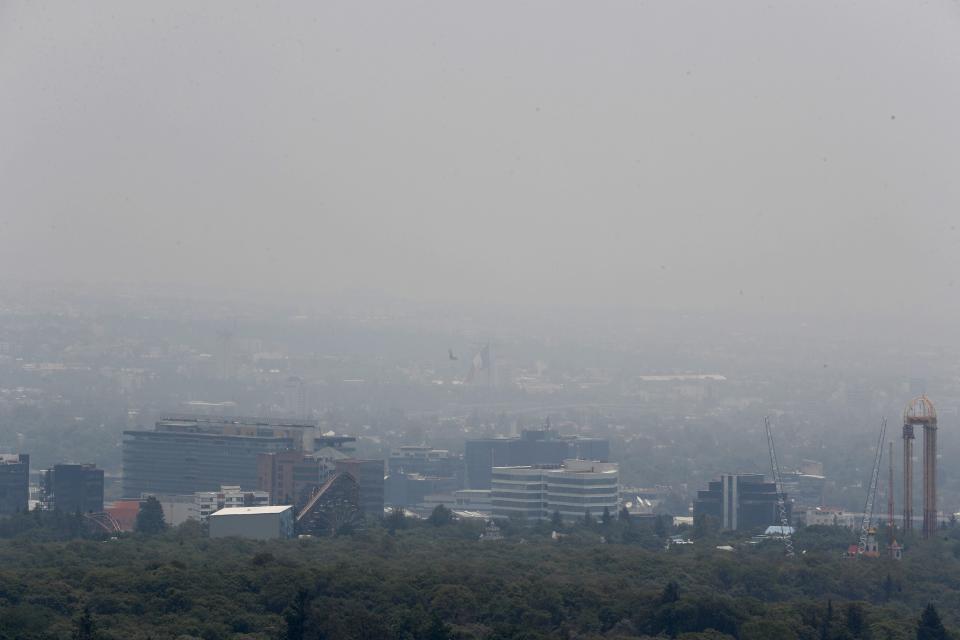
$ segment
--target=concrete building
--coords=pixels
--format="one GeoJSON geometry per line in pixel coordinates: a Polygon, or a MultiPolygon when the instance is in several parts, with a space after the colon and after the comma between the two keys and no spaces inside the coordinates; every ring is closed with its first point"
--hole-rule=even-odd
{"type": "MultiPolygon", "coordinates": [[[[717,520],[723,529],[734,530],[744,530],[762,528],[772,525],[779,525],[778,494],[774,483],[765,481],[763,474],[722,474],[719,480],[710,482],[707,490],[698,491],[698,495],[694,505],[694,518],[701,516],[710,516],[717,520]]],[[[788,520],[791,516],[792,505],[786,494],[784,497],[788,520]]]]}
{"type": "Polygon", "coordinates": [[[271,504],[292,504],[299,507],[306,503],[317,486],[323,483],[333,470],[327,461],[303,451],[284,451],[286,452],[262,453],[257,456],[258,489],[269,494],[271,504]]]}
{"type": "Polygon", "coordinates": [[[262,540],[291,538],[294,534],[294,522],[293,507],[289,505],[283,506],[235,507],[221,509],[209,517],[209,532],[211,538],[237,537],[262,540]]]}
{"type": "Polygon", "coordinates": [[[160,419],[152,431],[124,431],[123,452],[123,493],[125,497],[136,498],[145,493],[174,494],[191,494],[198,491],[214,491],[224,483],[249,487],[257,486],[257,456],[262,453],[271,453],[290,450],[314,450],[317,427],[313,422],[251,418],[191,416],[160,419]]]}
{"type": "Polygon", "coordinates": [[[609,441],[605,439],[561,435],[550,429],[525,430],[518,438],[493,438],[469,440],[465,443],[465,488],[470,489],[491,489],[492,469],[496,467],[560,464],[567,459],[577,459],[607,461],[609,457],[609,441]]]}
{"type": "Polygon", "coordinates": [[[391,473],[385,480],[385,503],[391,507],[407,507],[422,504],[428,495],[451,495],[461,487],[457,477],[429,477],[418,474],[397,474],[391,473]]]}
{"type": "Polygon", "coordinates": [[[823,496],[826,479],[822,474],[818,475],[807,473],[799,470],[782,474],[783,487],[784,492],[791,496],[796,506],[809,507],[823,506],[823,496]]]}
{"type": "Polygon", "coordinates": [[[863,514],[848,512],[840,508],[818,507],[814,508],[806,508],[799,512],[799,518],[804,526],[836,526],[851,529],[856,528],[863,514]]]}
{"type": "Polygon", "coordinates": [[[0,454],[0,515],[9,515],[28,510],[30,490],[29,485],[29,454],[0,454]]]}
{"type": "Polygon", "coordinates": [[[619,478],[618,465],[614,463],[571,459],[564,461],[562,465],[549,465],[506,467],[497,467],[492,470],[492,486],[490,495],[493,517],[505,518],[518,517],[534,520],[550,518],[555,511],[565,520],[580,520],[588,514],[595,519],[599,518],[606,508],[612,516],[617,517],[619,497],[619,478]]]}
{"type": "Polygon", "coordinates": [[[367,517],[382,518],[384,513],[385,481],[384,460],[350,458],[336,461],[335,466],[336,471],[350,473],[359,485],[359,506],[362,513],[367,517]]]}
{"type": "Polygon", "coordinates": [[[476,490],[466,489],[454,492],[454,505],[457,510],[469,511],[490,514],[492,513],[491,490],[476,490]]]}
{"type": "Polygon", "coordinates": [[[58,464],[44,472],[41,478],[41,490],[40,507],[49,510],[55,509],[65,513],[81,513],[102,512],[104,508],[104,471],[91,464],[58,464]]]}
{"type": "Polygon", "coordinates": [[[211,514],[225,508],[270,506],[270,496],[266,492],[258,491],[246,491],[237,486],[228,486],[221,486],[220,491],[196,492],[192,494],[178,495],[150,494],[157,499],[163,510],[166,523],[171,526],[176,526],[188,520],[195,520],[201,522],[206,522],[211,514]]]}
{"type": "Polygon", "coordinates": [[[417,474],[427,477],[449,477],[462,478],[462,459],[446,450],[436,449],[426,446],[418,446],[404,445],[391,451],[388,461],[389,474],[417,474]]]}

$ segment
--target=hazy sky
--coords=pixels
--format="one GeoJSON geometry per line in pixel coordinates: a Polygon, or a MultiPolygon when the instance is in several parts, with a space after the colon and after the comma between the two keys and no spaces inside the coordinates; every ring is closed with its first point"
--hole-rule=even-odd
{"type": "Polygon", "coordinates": [[[960,3],[953,1],[780,2],[647,0],[624,2],[16,2],[0,0],[0,278],[181,283],[282,289],[311,295],[353,288],[441,300],[611,303],[670,308],[897,309],[918,303],[931,312],[960,315],[960,3]]]}

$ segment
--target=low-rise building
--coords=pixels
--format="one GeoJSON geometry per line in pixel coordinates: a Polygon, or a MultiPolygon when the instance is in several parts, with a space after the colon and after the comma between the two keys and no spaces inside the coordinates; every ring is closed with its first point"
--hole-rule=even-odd
{"type": "Polygon", "coordinates": [[[266,506],[270,504],[270,497],[268,493],[263,491],[246,491],[235,485],[221,486],[220,491],[200,492],[183,495],[153,495],[159,502],[163,510],[166,523],[171,526],[177,526],[188,520],[196,520],[205,523],[213,513],[226,508],[266,506]]]}
{"type": "Polygon", "coordinates": [[[799,513],[800,520],[804,526],[836,526],[853,529],[857,526],[862,515],[857,513],[849,512],[839,508],[824,507],[806,508],[799,513]]]}
{"type": "Polygon", "coordinates": [[[492,513],[491,490],[467,489],[455,491],[453,495],[455,508],[461,510],[484,513],[488,514],[492,513]]]}
{"type": "Polygon", "coordinates": [[[237,537],[261,540],[291,538],[294,534],[294,522],[293,507],[289,505],[282,506],[234,507],[221,509],[209,517],[209,532],[211,538],[237,537]]]}

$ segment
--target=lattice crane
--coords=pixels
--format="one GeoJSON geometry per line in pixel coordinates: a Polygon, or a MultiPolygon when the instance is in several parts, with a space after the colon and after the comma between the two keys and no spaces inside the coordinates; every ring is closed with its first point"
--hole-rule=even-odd
{"type": "Polygon", "coordinates": [[[782,478],[771,429],[769,417],[764,417],[764,423],[773,477],[777,493],[777,505],[786,556],[791,557],[795,556],[792,540],[789,521],[787,517],[782,478]]]}
{"type": "Polygon", "coordinates": [[[882,418],[881,429],[879,438],[877,444],[874,464],[872,470],[864,508],[864,515],[861,524],[859,541],[858,542],[858,556],[862,556],[866,550],[867,542],[867,538],[870,531],[878,485],[887,425],[886,418],[882,418]]]}

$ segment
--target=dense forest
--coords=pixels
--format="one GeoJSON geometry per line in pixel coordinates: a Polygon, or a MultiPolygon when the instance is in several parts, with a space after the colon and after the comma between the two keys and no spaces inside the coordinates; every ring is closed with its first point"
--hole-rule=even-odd
{"type": "Polygon", "coordinates": [[[810,528],[797,535],[798,557],[786,559],[777,540],[750,546],[703,526],[682,532],[696,543],[663,548],[670,533],[663,521],[649,525],[615,520],[561,527],[510,522],[503,527],[504,539],[479,541],[483,523],[455,522],[442,510],[429,520],[416,522],[397,517],[338,537],[266,542],[209,539],[198,524],[104,540],[86,535],[76,516],[56,514],[18,516],[0,523],[0,637],[5,640],[54,639],[343,639],[612,639],[666,637],[688,640],[808,640],[960,638],[960,530],[948,528],[934,541],[910,544],[904,560],[842,558],[852,533],[834,528],[810,528]]]}

